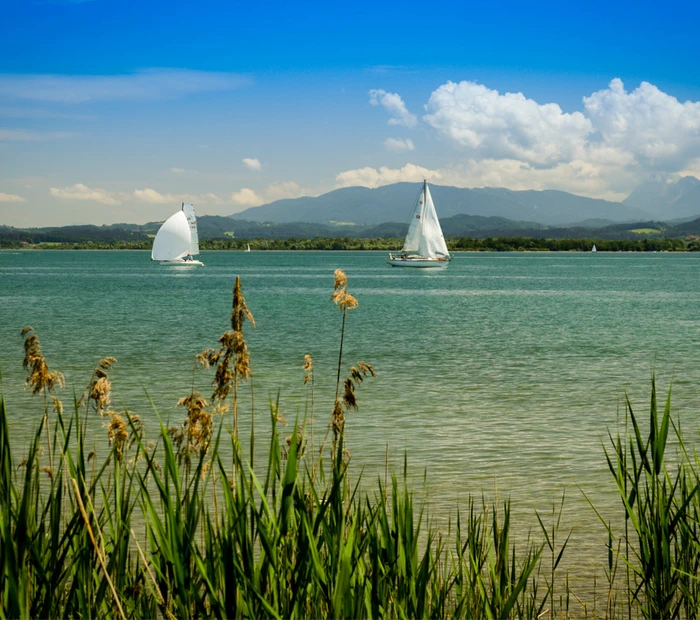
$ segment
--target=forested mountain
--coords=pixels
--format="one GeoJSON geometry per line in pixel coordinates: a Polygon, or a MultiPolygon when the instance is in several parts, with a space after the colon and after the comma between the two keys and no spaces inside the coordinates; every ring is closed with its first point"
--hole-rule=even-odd
{"type": "MultiPolygon", "coordinates": [[[[501,188],[460,188],[430,184],[430,189],[440,220],[461,214],[488,217],[500,217],[518,221],[530,221],[545,225],[562,225],[593,219],[603,219],[617,222],[650,219],[649,213],[622,203],[583,197],[560,191],[513,191],[501,188]]],[[[350,223],[364,225],[407,221],[421,189],[420,183],[398,183],[377,188],[352,187],[335,190],[317,197],[304,197],[280,200],[232,215],[233,219],[263,222],[287,223],[300,221],[318,223],[350,223]]]]}

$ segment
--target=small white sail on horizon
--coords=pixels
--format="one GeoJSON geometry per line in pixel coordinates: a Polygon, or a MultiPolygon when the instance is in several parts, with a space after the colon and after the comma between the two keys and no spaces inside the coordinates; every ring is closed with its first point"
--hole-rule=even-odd
{"type": "Polygon", "coordinates": [[[597,249],[595,244],[593,244],[591,251],[592,252],[597,252],[597,249]]]}
{"type": "Polygon", "coordinates": [[[152,251],[152,260],[158,261],[162,264],[193,265],[204,265],[201,261],[191,258],[199,254],[198,233],[194,205],[183,203],[181,209],[166,220],[158,231],[154,240],[152,251]]]}
{"type": "Polygon", "coordinates": [[[392,266],[407,267],[444,267],[451,258],[447,248],[429,188],[425,180],[410,221],[408,231],[399,257],[389,253],[388,261],[392,266]]]}

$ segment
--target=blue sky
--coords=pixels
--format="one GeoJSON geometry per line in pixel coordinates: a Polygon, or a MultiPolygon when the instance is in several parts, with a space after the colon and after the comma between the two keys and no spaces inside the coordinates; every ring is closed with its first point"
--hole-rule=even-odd
{"type": "Polygon", "coordinates": [[[556,189],[619,201],[649,177],[672,180],[687,174],[700,175],[700,10],[697,3],[589,2],[568,6],[561,2],[421,3],[282,3],[19,0],[3,8],[5,27],[0,43],[0,224],[31,226],[163,220],[185,200],[196,203],[198,214],[225,215],[280,198],[320,194],[339,187],[422,180],[464,187],[498,186],[513,189],[556,189]]]}

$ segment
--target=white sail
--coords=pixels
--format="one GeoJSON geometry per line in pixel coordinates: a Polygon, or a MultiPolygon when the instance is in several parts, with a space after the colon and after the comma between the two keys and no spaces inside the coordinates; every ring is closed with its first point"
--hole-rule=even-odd
{"type": "Polygon", "coordinates": [[[170,261],[179,259],[188,254],[191,249],[191,235],[190,226],[184,211],[178,211],[164,222],[155,237],[152,250],[152,259],[160,261],[170,261]]]}
{"type": "Polygon", "coordinates": [[[425,180],[411,217],[401,256],[395,256],[390,253],[387,262],[396,267],[416,267],[420,268],[439,267],[445,267],[451,259],[443,235],[429,188],[425,180]]]}
{"type": "Polygon", "coordinates": [[[420,240],[422,228],[422,215],[424,203],[424,190],[422,189],[419,196],[410,221],[408,231],[402,249],[402,253],[414,253],[419,252],[420,240]]]}
{"type": "Polygon", "coordinates": [[[418,254],[427,258],[447,257],[449,255],[435,208],[427,183],[424,183],[424,192],[425,202],[421,218],[421,232],[418,251],[418,254]]]}
{"type": "Polygon", "coordinates": [[[193,256],[199,254],[198,232],[197,227],[195,212],[193,204],[183,204],[182,209],[187,219],[190,231],[191,240],[189,253],[193,256]]]}

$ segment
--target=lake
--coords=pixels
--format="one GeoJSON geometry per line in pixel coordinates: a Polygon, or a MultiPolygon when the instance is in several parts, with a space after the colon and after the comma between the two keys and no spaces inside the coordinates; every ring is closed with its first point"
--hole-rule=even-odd
{"type": "MultiPolygon", "coordinates": [[[[359,409],[348,413],[346,431],[355,476],[362,468],[369,483],[384,472],[387,449],[391,468],[399,473],[406,453],[415,490],[426,500],[430,517],[443,524],[471,494],[511,498],[518,521],[532,526],[535,509],[545,513],[566,494],[564,529],[574,528],[571,556],[604,566],[606,534],[583,497],[583,490],[605,515],[621,514],[600,443],[623,422],[625,393],[646,424],[652,374],[663,396],[673,382],[673,416],[682,419],[688,440],[697,436],[700,375],[700,254],[554,253],[458,253],[446,270],[391,269],[382,252],[203,252],[204,268],[165,267],[151,262],[149,253],[133,251],[1,251],[0,258],[0,368],[16,447],[27,440],[39,420],[42,405],[23,390],[21,327],[31,325],[37,331],[51,368],[65,373],[67,385],[60,393],[66,402],[85,388],[97,360],[109,355],[119,360],[112,374],[116,402],[141,415],[155,434],[156,419],[150,400],[163,418],[179,424],[186,414],[174,404],[194,386],[210,395],[211,370],[195,370],[194,355],[217,344],[218,336],[230,326],[231,290],[238,275],[257,327],[245,329],[254,373],[257,434],[268,429],[269,400],[278,400],[289,427],[309,413],[311,390],[304,384],[303,356],[310,353],[315,362],[315,442],[322,438],[333,403],[342,317],[330,300],[334,269],[343,268],[360,307],[347,316],[343,369],[361,359],[372,364],[378,377],[364,381],[357,393],[359,409]]],[[[244,434],[250,423],[250,391],[242,388],[241,424],[244,434]]]]}

